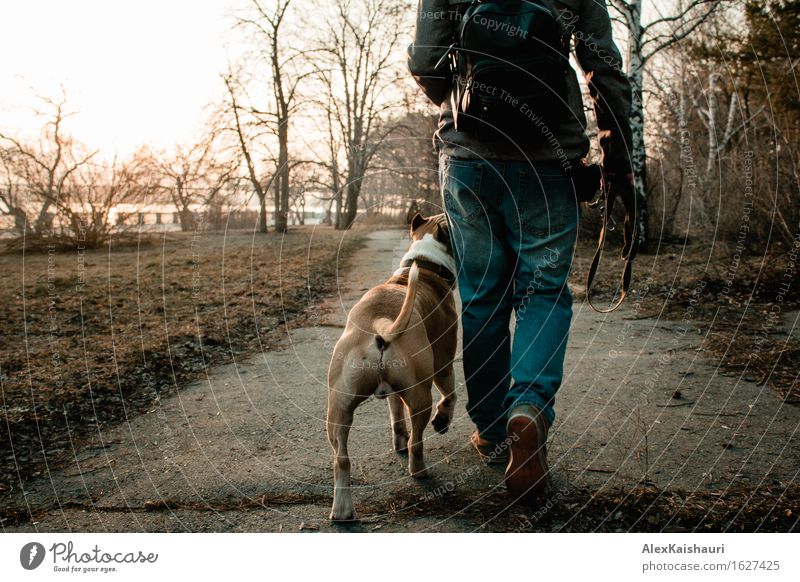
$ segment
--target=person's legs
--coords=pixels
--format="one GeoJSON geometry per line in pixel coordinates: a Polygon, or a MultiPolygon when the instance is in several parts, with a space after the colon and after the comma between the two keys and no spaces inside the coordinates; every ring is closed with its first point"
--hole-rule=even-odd
{"type": "Polygon", "coordinates": [[[508,233],[503,215],[498,207],[502,202],[501,177],[505,164],[474,160],[463,160],[441,156],[440,175],[446,212],[451,226],[451,238],[458,271],[458,283],[462,306],[461,321],[463,337],[463,364],[468,395],[467,410],[483,439],[499,442],[505,438],[506,410],[503,405],[510,382],[510,334],[509,327],[512,304],[514,265],[513,251],[507,244],[508,233]]]}
{"type": "Polygon", "coordinates": [[[511,355],[511,376],[514,382],[504,402],[504,411],[510,411],[518,405],[532,405],[542,411],[550,425],[554,420],[554,397],[562,381],[564,360],[572,313],[572,297],[567,285],[577,234],[579,211],[570,180],[558,166],[517,163],[510,165],[506,176],[509,195],[504,206],[506,220],[511,230],[507,240],[513,248],[517,259],[512,303],[516,318],[511,355]]]}

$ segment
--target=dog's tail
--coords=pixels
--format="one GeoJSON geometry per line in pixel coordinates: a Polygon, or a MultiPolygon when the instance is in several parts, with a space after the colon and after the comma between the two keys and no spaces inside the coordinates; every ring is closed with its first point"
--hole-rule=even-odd
{"type": "Polygon", "coordinates": [[[376,329],[375,341],[379,351],[383,352],[388,346],[393,341],[402,335],[407,329],[414,309],[419,269],[416,263],[413,263],[409,272],[407,288],[406,294],[400,311],[397,317],[393,322],[388,319],[380,319],[375,322],[375,331],[376,329]]]}

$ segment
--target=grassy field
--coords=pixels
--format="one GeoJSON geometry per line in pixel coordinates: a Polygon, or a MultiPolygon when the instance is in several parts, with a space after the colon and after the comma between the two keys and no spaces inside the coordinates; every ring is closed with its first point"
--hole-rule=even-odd
{"type": "Polygon", "coordinates": [[[269,349],[282,336],[277,332],[287,326],[302,325],[310,305],[335,288],[335,274],[360,241],[359,231],[337,232],[328,227],[300,227],[285,235],[254,235],[248,232],[171,234],[115,243],[100,250],[21,253],[0,255],[3,283],[0,287],[0,385],[2,389],[0,419],[0,495],[11,493],[21,483],[73,455],[75,445],[102,426],[148,410],[160,398],[173,393],[187,382],[200,376],[209,365],[230,361],[235,354],[269,349]]]}

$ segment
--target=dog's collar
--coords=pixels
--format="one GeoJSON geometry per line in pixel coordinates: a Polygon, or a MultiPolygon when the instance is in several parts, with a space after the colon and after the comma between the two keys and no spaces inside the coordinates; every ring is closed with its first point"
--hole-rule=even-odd
{"type": "Polygon", "coordinates": [[[401,269],[409,269],[415,263],[421,268],[430,271],[434,273],[447,282],[451,289],[455,286],[456,278],[454,274],[448,269],[440,264],[420,258],[413,258],[404,260],[400,264],[401,269]]]}

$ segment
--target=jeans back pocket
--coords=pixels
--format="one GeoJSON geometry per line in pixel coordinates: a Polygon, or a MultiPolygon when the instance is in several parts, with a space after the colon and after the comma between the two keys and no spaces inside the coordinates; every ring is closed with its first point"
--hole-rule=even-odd
{"type": "Polygon", "coordinates": [[[481,199],[480,192],[483,169],[483,164],[478,160],[465,160],[454,158],[443,158],[440,168],[442,186],[446,211],[450,217],[458,222],[468,224],[472,223],[485,213],[484,204],[481,199]]]}

